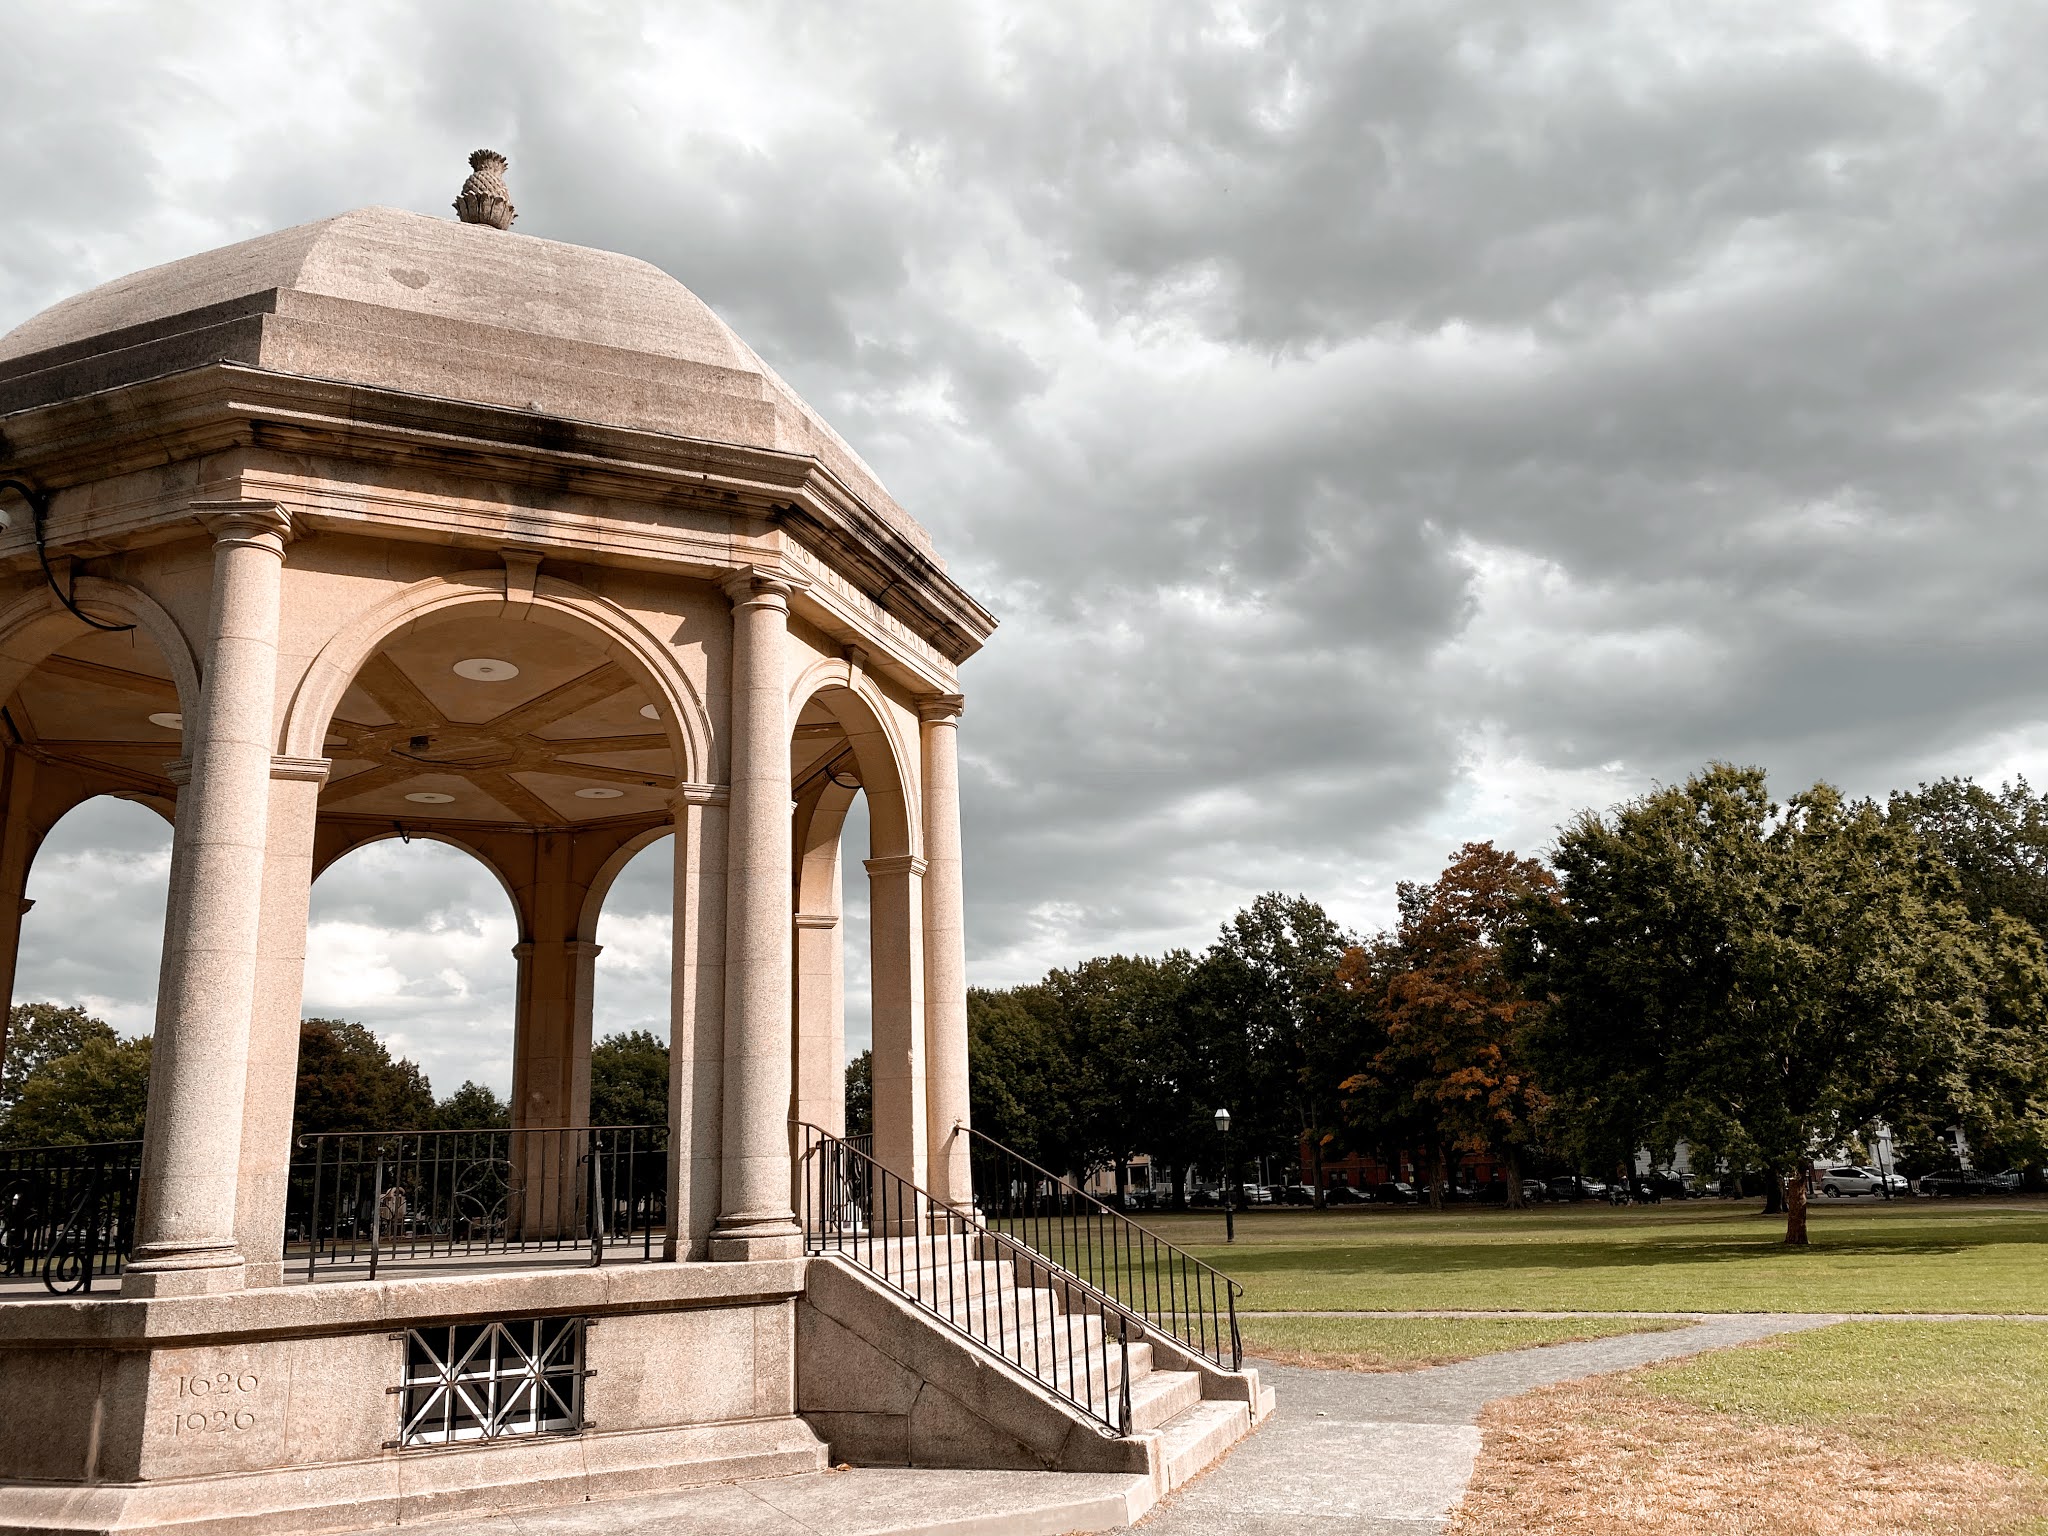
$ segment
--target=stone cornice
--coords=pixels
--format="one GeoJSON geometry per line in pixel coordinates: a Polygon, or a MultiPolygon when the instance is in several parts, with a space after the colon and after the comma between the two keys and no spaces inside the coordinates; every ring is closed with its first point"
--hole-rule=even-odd
{"type": "MultiPolygon", "coordinates": [[[[994,618],[952,579],[918,539],[868,504],[818,459],[285,374],[241,364],[215,363],[0,417],[0,465],[27,470],[55,492],[50,528],[52,548],[175,535],[147,514],[131,527],[102,514],[82,519],[63,493],[65,488],[129,471],[245,450],[414,469],[536,490],[545,496],[606,498],[768,520],[798,540],[809,564],[828,570],[852,594],[955,665],[978,649],[995,627],[994,618]]],[[[302,502],[298,517],[311,525],[325,519],[302,502]]],[[[15,552],[18,536],[0,539],[0,559],[15,552]]]]}

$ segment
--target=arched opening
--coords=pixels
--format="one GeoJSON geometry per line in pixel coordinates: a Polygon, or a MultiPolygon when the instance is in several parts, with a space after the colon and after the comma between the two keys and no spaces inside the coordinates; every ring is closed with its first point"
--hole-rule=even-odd
{"type": "MultiPolygon", "coordinates": [[[[79,591],[97,617],[108,623],[137,620],[129,629],[89,629],[42,597],[26,599],[0,621],[0,991],[9,1010],[16,1001],[79,1008],[132,1040],[153,1032],[167,893],[175,763],[183,754],[183,710],[196,682],[181,638],[162,610],[134,590],[88,578],[79,591]]],[[[69,1125],[58,1140],[134,1134],[141,1118],[139,1104],[69,1125]]],[[[3,1077],[10,1105],[31,1051],[19,1051],[3,1077]]],[[[12,1125],[10,1139],[39,1139],[51,1130],[12,1125]]],[[[146,1073],[137,1070],[129,1087],[146,1092],[146,1073]]],[[[6,1015],[0,1015],[0,1046],[7,1036],[6,1015]]]]}
{"type": "Polygon", "coordinates": [[[503,602],[470,599],[391,627],[356,665],[324,725],[324,749],[334,764],[321,795],[320,839],[348,846],[389,835],[451,842],[472,851],[495,871],[512,898],[517,979],[497,1001],[510,1047],[505,1087],[514,1128],[590,1124],[589,1062],[598,948],[587,917],[618,871],[623,853],[668,830],[671,798],[687,771],[677,690],[662,683],[629,647],[585,617],[532,604],[525,616],[508,618],[503,602]]]}
{"type": "Polygon", "coordinates": [[[847,1129],[847,1061],[869,1048],[868,1089],[876,1158],[906,1178],[922,1184],[927,1152],[923,1026],[922,877],[903,761],[875,702],[848,686],[829,684],[806,698],[793,728],[791,782],[796,807],[795,1000],[793,1024],[795,1117],[839,1135],[847,1129]]]}
{"type": "MultiPolygon", "coordinates": [[[[517,986],[517,921],[506,891],[496,875],[472,853],[440,839],[392,835],[356,845],[327,864],[311,887],[302,1016],[363,1024],[392,1055],[416,1062],[434,1091],[434,1125],[451,1129],[458,1120],[488,1125],[484,1094],[503,1112],[512,1087],[512,1018],[517,986]]],[[[424,1126],[350,1125],[316,1129],[398,1129],[424,1126]]]]}
{"type": "Polygon", "coordinates": [[[661,835],[629,853],[611,881],[591,893],[598,910],[588,921],[598,949],[594,978],[591,1122],[604,1125],[668,1125],[671,1080],[673,940],[675,913],[675,844],[672,835],[661,835]]]}

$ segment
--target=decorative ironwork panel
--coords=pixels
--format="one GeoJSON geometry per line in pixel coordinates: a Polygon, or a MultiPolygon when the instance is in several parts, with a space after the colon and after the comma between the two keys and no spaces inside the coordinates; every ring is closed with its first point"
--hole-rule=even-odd
{"type": "Polygon", "coordinates": [[[400,1446],[413,1447],[578,1432],[583,1426],[585,1318],[534,1318],[426,1327],[408,1331],[404,1379],[399,1390],[403,1402],[400,1446]]]}

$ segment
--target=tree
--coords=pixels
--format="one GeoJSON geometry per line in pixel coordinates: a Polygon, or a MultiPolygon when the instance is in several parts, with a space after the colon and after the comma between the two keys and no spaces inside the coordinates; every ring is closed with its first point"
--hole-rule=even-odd
{"type": "Polygon", "coordinates": [[[1072,1063],[1064,1057],[1057,1043],[1056,1008],[1050,992],[1040,984],[1004,989],[970,988],[968,996],[971,1123],[981,1132],[1046,1167],[1061,1168],[1079,1143],[1068,1108],[1072,1098],[1072,1063]]]}
{"type": "Polygon", "coordinates": [[[4,1124],[5,1139],[15,1145],[72,1145],[98,1142],[139,1140],[143,1133],[152,1047],[151,1038],[118,1039],[109,1028],[104,1036],[89,1031],[78,1049],[40,1064],[24,1078],[4,1124]]]}
{"type": "Polygon", "coordinates": [[[2048,939],[2048,796],[2036,798],[2023,778],[2004,785],[1995,793],[1966,778],[1946,778],[1912,792],[1894,792],[1887,814],[1911,827],[1923,841],[1935,848],[1956,872],[1964,901],[1974,919],[1985,925],[2000,910],[2025,922],[2048,939]]]}
{"type": "Polygon", "coordinates": [[[670,1055],[669,1046],[648,1030],[636,1030],[607,1036],[592,1049],[590,1060],[590,1124],[602,1126],[668,1125],[670,1055]]]}
{"type": "Polygon", "coordinates": [[[1537,1035],[1545,1073],[1581,1096],[1636,1107],[1677,1131],[1748,1148],[1784,1185],[1788,1244],[1806,1243],[1805,1180],[1812,1158],[1882,1115],[1897,1120],[1960,1109],[1983,1034],[1983,958],[1953,872],[1903,823],[1819,783],[1780,807],[1768,800],[1763,772],[1715,763],[1681,786],[1657,790],[1604,816],[1585,812],[1561,834],[1554,860],[1562,900],[1530,899],[1516,942],[1516,970],[1548,1004],[1537,1035]]]}
{"type": "Polygon", "coordinates": [[[849,1137],[870,1136],[873,1130],[872,1073],[872,1049],[863,1051],[847,1063],[845,1070],[845,1130],[849,1137]]]}
{"type": "Polygon", "coordinates": [[[393,1059],[384,1043],[360,1022],[315,1018],[302,1020],[295,1099],[294,1130],[296,1136],[341,1131],[377,1131],[419,1129],[435,1123],[435,1104],[429,1083],[419,1067],[409,1059],[393,1059]]]}
{"type": "Polygon", "coordinates": [[[467,1080],[437,1106],[434,1116],[435,1127],[444,1130],[481,1130],[506,1128],[509,1124],[509,1106],[486,1085],[467,1080]]]}
{"type": "Polygon", "coordinates": [[[1130,1159],[1148,1150],[1184,1162],[1178,1150],[1191,1112],[1183,1075],[1182,1001],[1195,965],[1185,950],[1157,959],[1116,956],[1094,958],[1070,969],[1052,971],[1037,990],[1043,999],[1042,1017],[1066,1087],[1062,1123],[1056,1136],[1041,1132],[1041,1141],[1057,1140],[1067,1151],[1063,1162],[1047,1165],[1081,1174],[1104,1162],[1114,1167],[1118,1197],[1127,1190],[1130,1159]]]}
{"type": "MultiPolygon", "coordinates": [[[[1361,1071],[1341,1085],[1348,1091],[1371,1090],[1394,1117],[1426,1128],[1432,1160],[1431,1204],[1442,1206],[1450,1150],[1496,1153],[1509,1165],[1508,1203],[1522,1204],[1517,1150],[1530,1139],[1534,1117],[1545,1104],[1526,1059],[1524,1038],[1534,1006],[1504,965],[1503,940],[1521,922],[1530,903],[1552,900],[1556,883],[1542,865],[1481,842],[1464,844],[1435,883],[1400,883],[1397,894],[1400,918],[1382,998],[1380,1045],[1361,1071]]],[[[1346,956],[1347,981],[1366,962],[1346,956]]]]}
{"type": "Polygon", "coordinates": [[[76,1006],[65,1007],[49,1002],[16,1003],[10,1011],[4,1065],[0,1067],[0,1121],[10,1113],[25,1082],[42,1067],[75,1052],[94,1039],[111,1045],[119,1039],[115,1029],[76,1006]]]}
{"type": "MultiPolygon", "coordinates": [[[[1337,966],[1353,942],[1316,902],[1267,892],[1227,922],[1191,977],[1187,1013],[1191,1033],[1188,1080],[1211,1114],[1218,1105],[1233,1110],[1233,1146],[1247,1157],[1272,1153],[1294,1168],[1304,1145],[1319,1159],[1325,1138],[1341,1125],[1341,1099],[1335,1074],[1310,1077],[1311,1043],[1332,1026],[1337,966]]],[[[1320,1196],[1322,1181],[1319,1165],[1314,1178],[1320,1196]]]]}

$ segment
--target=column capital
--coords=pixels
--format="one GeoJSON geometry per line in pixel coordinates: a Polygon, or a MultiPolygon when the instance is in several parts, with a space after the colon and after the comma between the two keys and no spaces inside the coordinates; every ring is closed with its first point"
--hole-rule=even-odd
{"type": "Polygon", "coordinates": [[[720,784],[685,782],[676,786],[670,798],[671,807],[678,809],[692,805],[726,806],[731,798],[729,786],[720,784]]]}
{"type": "Polygon", "coordinates": [[[799,912],[794,915],[794,926],[800,930],[828,931],[838,927],[840,920],[839,915],[834,913],[813,913],[799,912]]]}
{"type": "Polygon", "coordinates": [[[957,724],[958,718],[964,709],[964,696],[957,693],[924,696],[918,700],[917,707],[921,721],[931,724],[957,724]]]}
{"type": "Polygon", "coordinates": [[[864,867],[871,877],[886,877],[907,874],[921,878],[927,870],[927,860],[914,855],[897,855],[864,860],[864,867]]]}
{"type": "Polygon", "coordinates": [[[219,501],[195,501],[189,504],[190,511],[219,544],[247,544],[281,554],[283,545],[294,536],[293,515],[280,504],[262,501],[223,500],[219,501]]]}
{"type": "Polygon", "coordinates": [[[272,759],[271,776],[274,780],[284,780],[310,782],[324,784],[331,768],[331,760],[324,758],[302,758],[274,755],[272,759]]]}
{"type": "Polygon", "coordinates": [[[794,592],[807,589],[810,584],[807,580],[783,568],[753,565],[741,568],[721,583],[722,589],[736,607],[751,603],[766,603],[786,609],[788,599],[794,592]]]}

